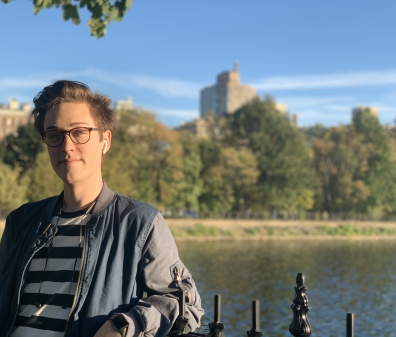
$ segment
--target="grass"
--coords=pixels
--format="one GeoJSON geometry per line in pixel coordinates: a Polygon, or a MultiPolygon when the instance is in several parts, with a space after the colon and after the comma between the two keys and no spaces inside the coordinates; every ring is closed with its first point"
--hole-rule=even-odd
{"type": "Polygon", "coordinates": [[[330,237],[335,236],[347,237],[362,236],[384,236],[396,236],[396,228],[376,227],[365,227],[361,225],[343,224],[336,226],[285,226],[269,226],[265,225],[250,227],[231,227],[225,230],[224,227],[206,226],[201,223],[197,223],[192,227],[171,227],[172,234],[176,238],[197,238],[201,237],[238,238],[271,237],[294,236],[308,236],[312,237],[317,236],[326,236],[330,237]]]}
{"type": "Polygon", "coordinates": [[[175,238],[186,237],[213,237],[222,236],[231,237],[235,235],[234,231],[230,230],[224,230],[217,227],[211,226],[205,226],[201,224],[197,224],[193,227],[181,228],[171,228],[172,233],[175,238]]]}
{"type": "Polygon", "coordinates": [[[357,236],[390,235],[396,235],[396,228],[367,227],[360,227],[349,224],[344,224],[346,225],[342,225],[335,227],[329,227],[327,226],[319,227],[318,230],[321,235],[329,235],[350,236],[357,236]]]}
{"type": "MultiPolygon", "coordinates": [[[[267,226],[267,225],[247,227],[231,227],[224,230],[224,226],[220,227],[214,226],[206,226],[202,223],[198,223],[193,226],[183,227],[170,227],[172,233],[175,238],[198,238],[202,237],[225,238],[235,239],[240,238],[279,237],[286,236],[307,236],[311,237],[318,236],[326,236],[331,237],[335,236],[342,237],[348,237],[361,236],[365,237],[376,236],[396,236],[396,228],[388,227],[364,227],[361,223],[360,225],[346,224],[341,224],[337,226],[285,226],[267,226]]],[[[0,226],[0,239],[4,229],[0,226]]]]}

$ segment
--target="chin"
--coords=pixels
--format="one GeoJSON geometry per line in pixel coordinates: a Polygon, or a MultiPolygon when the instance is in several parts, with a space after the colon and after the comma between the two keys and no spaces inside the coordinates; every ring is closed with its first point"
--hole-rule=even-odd
{"type": "Polygon", "coordinates": [[[63,171],[62,173],[58,173],[58,175],[60,178],[64,183],[64,184],[73,185],[83,180],[83,177],[79,176],[74,174],[75,175],[68,173],[70,174],[65,174],[63,171]]]}

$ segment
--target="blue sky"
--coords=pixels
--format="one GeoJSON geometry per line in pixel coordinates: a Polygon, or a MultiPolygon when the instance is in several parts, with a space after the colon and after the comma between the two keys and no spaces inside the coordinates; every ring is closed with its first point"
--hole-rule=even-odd
{"type": "Polygon", "coordinates": [[[89,16],[82,11],[82,22],[79,26],[63,21],[61,11],[57,8],[42,11],[39,15],[34,16],[32,1],[14,0],[9,5],[0,4],[0,102],[6,103],[10,97],[29,102],[45,86],[58,79],[73,79],[87,83],[93,89],[109,95],[114,101],[132,96],[134,104],[155,112],[160,120],[169,126],[176,126],[182,121],[188,121],[199,116],[199,91],[202,87],[213,84],[218,73],[232,69],[235,61],[239,61],[242,83],[253,85],[261,96],[270,95],[287,105],[290,112],[299,114],[299,125],[304,126],[319,123],[326,125],[348,124],[351,118],[351,108],[360,104],[378,106],[381,124],[394,123],[396,109],[396,1],[323,1],[205,0],[197,1],[167,0],[136,0],[122,22],[109,24],[105,38],[99,39],[90,36],[86,22],[89,16]]]}

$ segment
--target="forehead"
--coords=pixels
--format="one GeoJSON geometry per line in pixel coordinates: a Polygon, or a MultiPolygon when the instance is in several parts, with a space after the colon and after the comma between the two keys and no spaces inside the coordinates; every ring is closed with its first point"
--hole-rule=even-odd
{"type": "Polygon", "coordinates": [[[97,127],[96,123],[90,111],[89,105],[87,103],[73,102],[66,102],[55,106],[47,111],[44,120],[44,130],[52,128],[67,129],[79,126],[84,126],[97,127]]]}

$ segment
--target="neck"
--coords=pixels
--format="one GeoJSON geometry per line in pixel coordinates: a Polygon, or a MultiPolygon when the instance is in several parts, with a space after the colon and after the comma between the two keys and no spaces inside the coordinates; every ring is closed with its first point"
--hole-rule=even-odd
{"type": "Polygon", "coordinates": [[[92,184],[87,188],[87,186],[83,186],[78,184],[72,185],[65,183],[64,186],[64,198],[62,210],[68,212],[72,212],[80,210],[86,208],[90,206],[94,203],[101,191],[103,186],[103,181],[100,179],[100,183],[92,184]]]}

